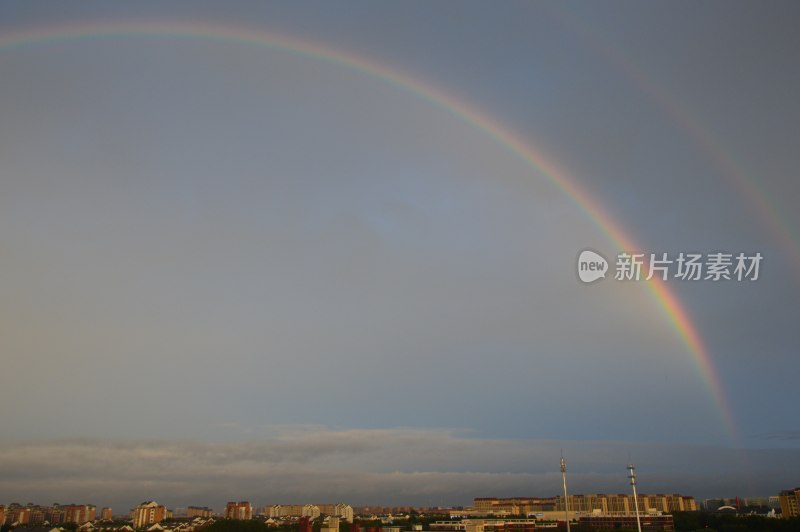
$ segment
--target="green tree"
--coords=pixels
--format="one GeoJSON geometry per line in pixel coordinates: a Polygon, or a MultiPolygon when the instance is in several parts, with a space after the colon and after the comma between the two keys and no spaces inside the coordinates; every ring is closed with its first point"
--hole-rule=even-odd
{"type": "Polygon", "coordinates": [[[241,520],[224,519],[216,522],[203,529],[203,532],[271,532],[268,526],[260,522],[251,520],[241,520]]]}

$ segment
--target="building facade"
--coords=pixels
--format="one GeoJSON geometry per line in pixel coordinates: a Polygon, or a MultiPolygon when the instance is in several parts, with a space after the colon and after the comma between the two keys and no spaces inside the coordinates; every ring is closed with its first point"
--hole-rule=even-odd
{"type": "Polygon", "coordinates": [[[154,501],[145,501],[135,508],[132,512],[133,524],[134,528],[141,528],[161,522],[167,517],[167,510],[165,506],[159,505],[154,501]]]}
{"type": "Polygon", "coordinates": [[[338,517],[329,517],[325,523],[323,527],[321,527],[320,532],[339,532],[339,525],[340,525],[338,517]]]}
{"type": "MultiPolygon", "coordinates": [[[[562,495],[548,498],[528,497],[506,498],[474,498],[474,515],[512,516],[547,515],[565,511],[565,500],[562,495]]],[[[570,515],[577,517],[581,515],[616,515],[623,516],[635,514],[634,497],[630,494],[576,494],[568,496],[567,501],[570,515]]],[[[677,511],[696,511],[697,507],[694,497],[677,494],[640,494],[637,499],[640,514],[648,514],[669,513],[677,511]]]]}
{"type": "Polygon", "coordinates": [[[457,521],[437,521],[430,524],[431,531],[466,532],[533,532],[541,522],[536,519],[464,519],[457,521]]]}
{"type": "Polygon", "coordinates": [[[30,503],[24,506],[17,503],[13,503],[6,507],[0,507],[0,524],[11,524],[15,523],[28,526],[42,526],[46,523],[52,526],[57,526],[69,523],[81,525],[96,520],[96,507],[92,505],[78,505],[74,504],[66,505],[60,505],[56,503],[51,506],[43,506],[30,503]]]}
{"type": "Polygon", "coordinates": [[[228,502],[226,506],[225,515],[225,519],[248,520],[252,519],[252,507],[249,501],[234,502],[228,502]]]}
{"type": "Polygon", "coordinates": [[[11,525],[15,523],[22,525],[26,525],[30,524],[31,509],[16,503],[11,503],[5,510],[5,524],[11,525]]]}
{"type": "Polygon", "coordinates": [[[212,509],[207,507],[189,506],[186,512],[187,517],[193,518],[194,517],[208,518],[212,517],[213,513],[212,509]]]}
{"type": "Polygon", "coordinates": [[[81,524],[96,520],[96,506],[92,505],[76,505],[66,505],[59,507],[64,513],[64,523],[70,523],[81,524]]]}
{"type": "Polygon", "coordinates": [[[778,497],[781,509],[782,518],[800,517],[800,487],[790,490],[785,490],[780,492],[778,497]]]}
{"type": "Polygon", "coordinates": [[[267,512],[270,518],[275,519],[289,517],[308,517],[314,520],[322,515],[340,518],[348,522],[353,523],[354,513],[352,506],[342,503],[335,504],[310,504],[300,505],[296,504],[284,505],[274,505],[268,508],[267,512]]]}

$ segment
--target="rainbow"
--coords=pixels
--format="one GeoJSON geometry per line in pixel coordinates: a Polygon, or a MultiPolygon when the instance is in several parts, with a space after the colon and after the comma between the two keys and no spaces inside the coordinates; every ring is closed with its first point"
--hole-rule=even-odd
{"type": "Polygon", "coordinates": [[[550,14],[559,20],[571,32],[580,36],[588,43],[586,47],[599,55],[623,75],[658,107],[699,149],[717,171],[731,182],[732,187],[742,199],[744,208],[750,209],[778,246],[789,255],[796,268],[800,269],[800,239],[791,229],[791,225],[763,185],[745,171],[730,151],[725,149],[708,129],[703,126],[698,118],[699,113],[693,111],[662,83],[657,83],[644,65],[634,60],[631,54],[622,48],[614,45],[604,36],[560,4],[547,5],[550,14]]]}
{"type": "MultiPolygon", "coordinates": [[[[8,32],[0,36],[0,50],[32,45],[39,45],[80,39],[128,36],[185,38],[209,40],[247,45],[265,46],[349,69],[385,82],[445,110],[476,129],[480,130],[523,160],[575,202],[582,209],[589,220],[620,250],[635,250],[640,249],[629,234],[559,166],[522,140],[517,134],[477,108],[444,91],[405,73],[348,52],[340,51],[312,41],[278,33],[196,21],[156,21],[134,22],[101,21],[88,23],[29,28],[8,32]]],[[[739,441],[733,415],[713,366],[710,355],[688,313],[664,282],[655,278],[643,283],[688,350],[734,443],[739,441]]]]}

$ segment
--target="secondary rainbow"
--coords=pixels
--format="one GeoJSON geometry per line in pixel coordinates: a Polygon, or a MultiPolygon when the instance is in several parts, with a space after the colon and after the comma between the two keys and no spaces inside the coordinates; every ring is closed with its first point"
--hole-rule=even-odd
{"type": "Polygon", "coordinates": [[[628,50],[615,45],[600,32],[559,4],[554,4],[549,7],[549,13],[554,16],[571,31],[587,41],[587,48],[596,53],[625,77],[646,96],[700,149],[719,173],[727,179],[743,201],[743,207],[751,211],[782,250],[788,254],[795,267],[800,269],[800,235],[792,231],[791,225],[763,184],[745,170],[737,161],[731,150],[722,146],[712,133],[710,127],[703,125],[699,118],[701,114],[694,111],[663,83],[657,83],[645,64],[638,62],[628,50]]]}
{"type": "MultiPolygon", "coordinates": [[[[177,38],[201,39],[270,47],[344,67],[381,80],[436,105],[483,132],[521,158],[568,196],[583,210],[585,214],[619,250],[640,250],[627,232],[564,171],[554,162],[526,143],[514,132],[477,108],[444,91],[407,74],[351,53],[333,49],[325,45],[292,36],[241,27],[193,21],[158,21],[136,22],[96,21],[89,23],[37,27],[13,31],[0,36],[0,49],[81,39],[132,36],[159,36],[177,38]]],[[[720,414],[726,429],[734,442],[739,441],[733,416],[707,350],[688,313],[662,280],[654,279],[643,283],[684,343],[720,414]]]]}

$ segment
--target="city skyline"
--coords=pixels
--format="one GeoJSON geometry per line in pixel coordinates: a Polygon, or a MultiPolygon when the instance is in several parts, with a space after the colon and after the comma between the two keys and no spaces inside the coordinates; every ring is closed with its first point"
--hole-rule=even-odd
{"type": "MultiPolygon", "coordinates": [[[[547,519],[565,511],[563,495],[547,496],[531,496],[502,498],[492,497],[475,497],[470,505],[428,507],[408,505],[385,505],[353,506],[343,503],[291,503],[254,505],[249,501],[228,501],[222,509],[195,505],[169,507],[152,500],[142,502],[128,511],[115,513],[111,507],[102,507],[98,514],[96,505],[16,503],[0,504],[0,523],[18,522],[22,525],[33,526],[49,523],[50,526],[66,523],[82,524],[86,522],[132,520],[136,529],[165,520],[222,518],[236,520],[267,519],[295,521],[303,516],[312,520],[334,517],[350,523],[374,516],[395,515],[399,517],[415,514],[426,517],[444,516],[450,519],[511,518],[534,516],[547,519]]],[[[757,509],[780,508],[792,515],[796,514],[796,493],[800,488],[781,491],[780,496],[719,498],[696,501],[694,497],[676,493],[640,493],[637,500],[632,493],[597,493],[569,494],[569,512],[572,520],[582,514],[631,515],[635,500],[641,512],[652,515],[677,512],[722,511],[729,509],[741,509],[747,514],[757,509]]]]}
{"type": "Polygon", "coordinates": [[[797,141],[800,82],[795,3],[575,3],[271,2],[201,2],[0,4],[0,319],[3,432],[0,442],[0,500],[89,500],[111,507],[174,499],[178,505],[290,499],[452,505],[479,495],[559,494],[558,458],[564,450],[571,492],[626,492],[625,464],[635,462],[643,492],[681,492],[701,498],[773,495],[798,483],[800,436],[797,418],[800,331],[794,323],[800,294],[800,221],[797,141]],[[701,257],[702,275],[682,277],[689,256],[701,257]],[[580,277],[580,256],[591,261],[590,283],[580,277]],[[631,275],[639,259],[643,278],[631,275]]]}

